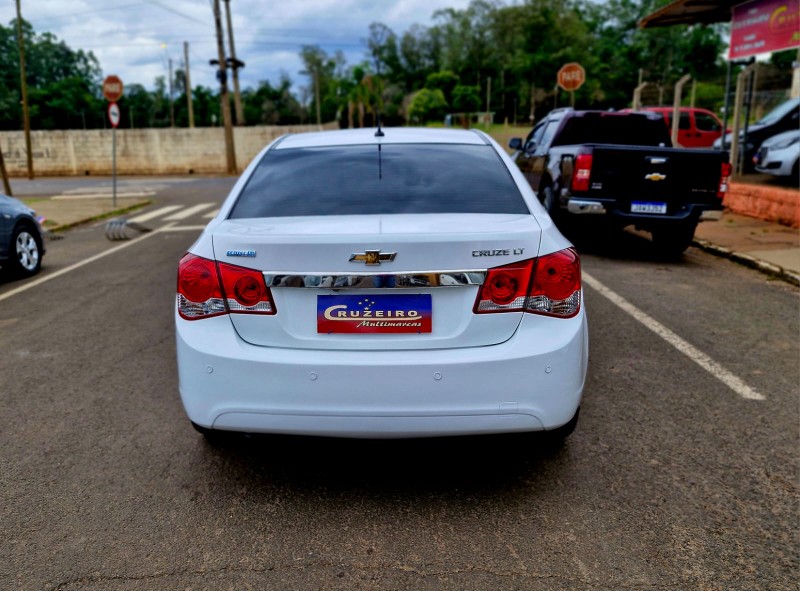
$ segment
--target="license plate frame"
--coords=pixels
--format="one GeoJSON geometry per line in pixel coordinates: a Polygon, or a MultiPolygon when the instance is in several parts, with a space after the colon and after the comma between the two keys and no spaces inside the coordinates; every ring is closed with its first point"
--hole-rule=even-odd
{"type": "Polygon", "coordinates": [[[430,294],[337,294],[335,295],[317,295],[317,334],[367,334],[371,335],[392,334],[428,334],[432,332],[432,298],[430,294]]]}
{"type": "Polygon", "coordinates": [[[667,202],[637,201],[633,201],[631,204],[631,213],[638,213],[660,215],[667,214],[667,202]]]}

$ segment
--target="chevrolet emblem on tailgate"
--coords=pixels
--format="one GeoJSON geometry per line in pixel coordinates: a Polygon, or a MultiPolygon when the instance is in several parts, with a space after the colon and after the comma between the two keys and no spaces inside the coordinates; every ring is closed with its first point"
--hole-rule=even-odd
{"type": "Polygon", "coordinates": [[[381,253],[380,250],[365,250],[365,253],[353,253],[348,261],[353,262],[363,262],[367,265],[379,265],[384,261],[392,262],[396,256],[397,252],[387,253],[381,253]]]}
{"type": "Polygon", "coordinates": [[[666,179],[666,175],[663,175],[659,173],[652,173],[643,177],[647,180],[654,181],[661,181],[665,179],[666,179]]]}

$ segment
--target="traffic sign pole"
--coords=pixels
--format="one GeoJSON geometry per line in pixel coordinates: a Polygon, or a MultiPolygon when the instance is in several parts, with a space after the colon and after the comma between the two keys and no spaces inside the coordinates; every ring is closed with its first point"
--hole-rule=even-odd
{"type": "Polygon", "coordinates": [[[112,203],[114,208],[116,209],[117,201],[117,190],[116,167],[116,129],[120,121],[120,111],[116,102],[110,102],[108,109],[108,115],[110,123],[112,127],[112,203]]]}
{"type": "Polygon", "coordinates": [[[112,204],[114,209],[116,209],[117,203],[117,195],[116,162],[116,126],[112,126],[112,131],[112,198],[112,204]]]}

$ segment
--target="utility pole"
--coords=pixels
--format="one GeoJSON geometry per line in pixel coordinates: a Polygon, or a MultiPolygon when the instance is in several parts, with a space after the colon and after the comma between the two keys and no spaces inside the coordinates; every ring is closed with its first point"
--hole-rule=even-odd
{"type": "Polygon", "coordinates": [[[20,61],[21,96],[22,100],[24,132],[26,144],[27,159],[28,179],[34,179],[32,149],[30,131],[30,122],[27,95],[27,89],[23,32],[22,27],[22,22],[20,0],[16,0],[17,16],[18,43],[19,47],[20,61]]]}
{"type": "Polygon", "coordinates": [[[168,58],[169,68],[169,85],[170,125],[171,128],[174,128],[175,124],[174,110],[174,106],[173,71],[173,63],[172,58],[168,58]]]}
{"type": "Polygon", "coordinates": [[[229,174],[236,174],[236,163],[230,104],[228,95],[227,78],[227,70],[224,47],[221,17],[219,0],[214,0],[214,12],[216,33],[217,37],[218,59],[216,62],[218,69],[217,76],[220,83],[220,96],[226,148],[227,170],[229,174]]]}
{"type": "Polygon", "coordinates": [[[240,89],[238,75],[238,68],[244,67],[244,63],[237,60],[236,56],[232,23],[230,8],[230,0],[224,0],[226,8],[227,27],[230,53],[230,65],[233,75],[234,104],[236,117],[236,126],[243,126],[245,122],[241,100],[240,89]]]}
{"type": "Polygon", "coordinates": [[[189,54],[189,44],[185,40],[184,45],[185,78],[185,91],[187,96],[189,127],[194,129],[194,123],[193,102],[191,81],[190,77],[189,54]]]}

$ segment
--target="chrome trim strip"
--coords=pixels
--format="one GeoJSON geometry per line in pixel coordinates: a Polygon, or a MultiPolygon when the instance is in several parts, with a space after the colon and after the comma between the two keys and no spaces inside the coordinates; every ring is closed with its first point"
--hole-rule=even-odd
{"type": "Polygon", "coordinates": [[[272,288],[284,287],[289,288],[320,288],[337,289],[342,288],[385,289],[416,289],[430,287],[452,287],[481,286],[485,280],[488,270],[466,270],[462,271],[448,271],[442,272],[430,271],[387,273],[344,273],[340,274],[318,273],[287,273],[263,272],[267,287],[272,288]]]}

